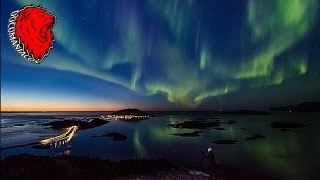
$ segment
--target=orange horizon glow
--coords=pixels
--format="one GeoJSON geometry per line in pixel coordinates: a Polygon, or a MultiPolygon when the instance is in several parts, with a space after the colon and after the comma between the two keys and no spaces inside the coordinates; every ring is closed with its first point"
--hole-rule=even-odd
{"type": "Polygon", "coordinates": [[[1,107],[1,112],[26,112],[31,111],[29,112],[36,111],[34,112],[39,111],[115,111],[120,109],[123,108],[122,106],[118,105],[114,105],[104,106],[106,105],[100,106],[87,106],[83,105],[73,106],[25,106],[13,105],[11,106],[7,106],[1,107]]]}
{"type": "Polygon", "coordinates": [[[81,105],[73,105],[75,104],[69,105],[71,104],[64,106],[55,105],[49,106],[51,105],[41,106],[23,105],[19,104],[21,105],[5,105],[1,106],[1,112],[44,112],[44,111],[48,112],[53,111],[53,112],[74,111],[116,111],[121,109],[132,108],[137,108],[141,110],[148,111],[156,109],[161,109],[161,108],[154,106],[148,105],[150,106],[141,105],[133,106],[129,106],[118,104],[105,104],[95,105],[91,104],[85,105],[79,104],[81,105]]]}

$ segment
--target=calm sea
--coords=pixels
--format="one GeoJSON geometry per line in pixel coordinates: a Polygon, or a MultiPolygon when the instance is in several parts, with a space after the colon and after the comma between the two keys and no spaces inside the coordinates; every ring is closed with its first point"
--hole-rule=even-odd
{"type": "MultiPolygon", "coordinates": [[[[206,151],[207,147],[212,147],[216,155],[217,163],[233,167],[248,169],[269,174],[275,177],[285,179],[304,179],[311,177],[319,176],[320,166],[320,113],[283,113],[277,112],[267,116],[249,115],[220,115],[213,112],[152,112],[157,116],[144,121],[134,122],[112,121],[107,124],[91,129],[77,131],[73,139],[66,146],[45,150],[23,147],[5,150],[1,151],[1,159],[10,155],[27,153],[53,156],[63,154],[106,158],[116,160],[135,158],[165,158],[176,164],[199,167],[201,163],[201,151],[206,151]],[[178,133],[193,132],[193,130],[171,128],[168,124],[190,120],[209,119],[217,118],[221,121],[233,120],[238,122],[233,124],[225,123],[221,125],[225,130],[208,129],[203,131],[199,137],[182,137],[172,135],[178,133]],[[270,124],[275,121],[288,122],[298,122],[307,124],[307,127],[299,128],[284,132],[278,129],[271,128],[270,124]],[[90,136],[106,134],[112,132],[117,132],[128,136],[127,141],[113,141],[107,137],[94,138],[90,136]],[[223,139],[239,140],[236,144],[215,144],[211,141],[222,140],[223,139]],[[248,141],[244,140],[255,134],[263,134],[266,138],[248,141]]],[[[89,113],[85,112],[71,113],[61,112],[63,113],[1,113],[1,147],[23,144],[37,141],[63,133],[62,131],[52,129],[42,125],[47,122],[72,118],[83,120],[103,114],[102,112],[89,113]]]]}

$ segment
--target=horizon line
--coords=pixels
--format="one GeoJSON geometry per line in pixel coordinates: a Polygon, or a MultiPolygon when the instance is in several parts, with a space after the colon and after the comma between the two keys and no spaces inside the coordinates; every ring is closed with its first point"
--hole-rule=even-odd
{"type": "MultiPolygon", "coordinates": [[[[229,110],[223,109],[225,110],[144,110],[147,112],[153,111],[160,112],[213,112],[230,111],[244,111],[242,110],[249,111],[271,111],[269,110],[262,110],[244,109],[227,109],[229,110]]],[[[120,111],[118,110],[99,110],[89,111],[91,110],[85,111],[87,110],[81,111],[70,111],[66,110],[58,111],[54,111],[48,110],[50,111],[0,111],[2,113],[37,113],[42,112],[40,113],[47,112],[111,112],[120,111]]],[[[125,108],[128,109],[132,109],[130,108],[125,108]]]]}

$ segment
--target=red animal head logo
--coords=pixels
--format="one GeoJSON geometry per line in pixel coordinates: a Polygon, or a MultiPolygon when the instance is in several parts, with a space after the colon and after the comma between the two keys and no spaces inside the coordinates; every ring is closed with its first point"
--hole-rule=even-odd
{"type": "Polygon", "coordinates": [[[31,61],[35,63],[40,63],[49,52],[53,45],[54,36],[51,30],[54,26],[56,19],[55,15],[48,13],[44,8],[35,6],[26,6],[17,13],[13,15],[12,12],[9,22],[13,21],[15,23],[14,28],[14,35],[10,36],[10,23],[8,29],[12,44],[15,46],[13,40],[12,42],[12,37],[17,39],[21,49],[20,53],[16,46],[17,51],[22,56],[31,61]],[[28,55],[28,59],[24,56],[28,55]]]}

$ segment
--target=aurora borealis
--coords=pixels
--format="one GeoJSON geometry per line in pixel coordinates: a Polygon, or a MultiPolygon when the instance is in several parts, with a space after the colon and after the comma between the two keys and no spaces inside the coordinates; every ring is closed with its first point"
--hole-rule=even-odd
{"type": "Polygon", "coordinates": [[[43,110],[57,109],[68,106],[72,110],[105,110],[123,107],[136,107],[148,110],[240,108],[263,108],[273,105],[297,104],[303,101],[320,101],[320,23],[320,4],[318,0],[271,0],[267,1],[249,0],[226,1],[210,0],[145,0],[71,1],[3,0],[1,4],[1,103],[4,110],[12,110],[30,106],[43,110]],[[10,12],[30,4],[40,5],[57,16],[57,22],[53,30],[56,42],[48,57],[39,66],[29,63],[19,56],[10,45],[6,28],[10,12]]]}

